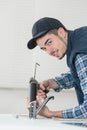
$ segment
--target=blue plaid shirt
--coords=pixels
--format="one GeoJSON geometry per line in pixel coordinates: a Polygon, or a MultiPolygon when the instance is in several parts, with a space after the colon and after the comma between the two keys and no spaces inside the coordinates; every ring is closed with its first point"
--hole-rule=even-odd
{"type": "MultiPolygon", "coordinates": [[[[84,102],[82,104],[70,109],[64,110],[62,112],[63,118],[87,118],[87,54],[78,54],[75,59],[75,65],[78,76],[80,80],[81,89],[82,89],[84,96],[84,102]]],[[[75,84],[72,76],[70,72],[69,72],[65,74],[63,74],[59,77],[55,77],[55,79],[54,79],[57,83],[59,87],[55,91],[59,92],[60,91],[63,89],[68,89],[76,86],[75,85],[75,84]]]]}

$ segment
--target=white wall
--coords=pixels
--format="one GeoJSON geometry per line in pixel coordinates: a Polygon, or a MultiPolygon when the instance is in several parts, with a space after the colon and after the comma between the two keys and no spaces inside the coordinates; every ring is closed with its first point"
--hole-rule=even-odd
{"type": "MultiPolygon", "coordinates": [[[[28,95],[29,97],[27,89],[17,89],[9,88],[11,89],[6,88],[8,89],[0,89],[0,114],[16,114],[14,115],[19,114],[27,114],[27,116],[29,112],[27,108],[28,107],[27,100],[28,95]]],[[[50,91],[48,94],[48,96],[54,96],[54,100],[50,100],[47,104],[49,108],[49,109],[54,110],[65,110],[65,109],[74,107],[78,105],[77,99],[76,96],[75,91],[71,91],[69,90],[67,91],[63,91],[59,93],[53,92],[55,91],[50,91]]]]}
{"type": "Polygon", "coordinates": [[[31,16],[35,16],[33,8],[34,4],[34,0],[29,1],[27,0],[0,0],[0,87],[19,87],[19,88],[23,87],[27,87],[28,82],[29,78],[32,74],[32,64],[33,62],[32,53],[28,51],[27,46],[27,42],[29,38],[31,35],[29,30],[30,30],[32,22],[35,19],[31,16]]]}
{"type": "Polygon", "coordinates": [[[31,29],[34,22],[39,18],[47,16],[58,18],[68,29],[73,29],[82,26],[87,25],[87,0],[0,0],[0,87],[8,87],[12,88],[15,87],[20,88],[24,88],[28,87],[29,77],[33,76],[34,70],[35,62],[37,62],[41,65],[37,69],[37,73],[36,77],[39,81],[47,78],[52,77],[61,73],[68,70],[67,66],[65,64],[65,58],[61,61],[49,56],[41,51],[38,47],[32,51],[27,49],[27,43],[28,41],[31,37],[31,29]]]}

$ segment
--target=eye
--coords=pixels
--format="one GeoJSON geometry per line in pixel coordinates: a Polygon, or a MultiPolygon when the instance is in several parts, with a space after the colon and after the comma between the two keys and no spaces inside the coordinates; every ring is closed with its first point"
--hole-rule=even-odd
{"type": "Polygon", "coordinates": [[[52,43],[51,39],[50,41],[47,42],[46,45],[51,45],[52,43]]]}
{"type": "Polygon", "coordinates": [[[40,48],[41,50],[46,51],[46,49],[47,48],[44,47],[40,48]]]}

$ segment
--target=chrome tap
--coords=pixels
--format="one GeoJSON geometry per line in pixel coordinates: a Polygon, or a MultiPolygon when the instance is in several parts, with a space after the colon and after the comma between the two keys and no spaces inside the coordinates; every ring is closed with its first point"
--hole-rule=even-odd
{"type": "Polygon", "coordinates": [[[36,115],[40,114],[39,113],[46,104],[50,99],[54,99],[54,96],[50,96],[46,98],[41,105],[41,106],[38,107],[36,111],[36,115]]]}

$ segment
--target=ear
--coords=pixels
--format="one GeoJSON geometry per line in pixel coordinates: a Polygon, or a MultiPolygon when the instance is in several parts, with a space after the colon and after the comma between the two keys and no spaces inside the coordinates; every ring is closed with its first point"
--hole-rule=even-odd
{"type": "Polygon", "coordinates": [[[58,30],[58,35],[64,38],[66,37],[66,32],[63,27],[60,27],[58,30]]]}

